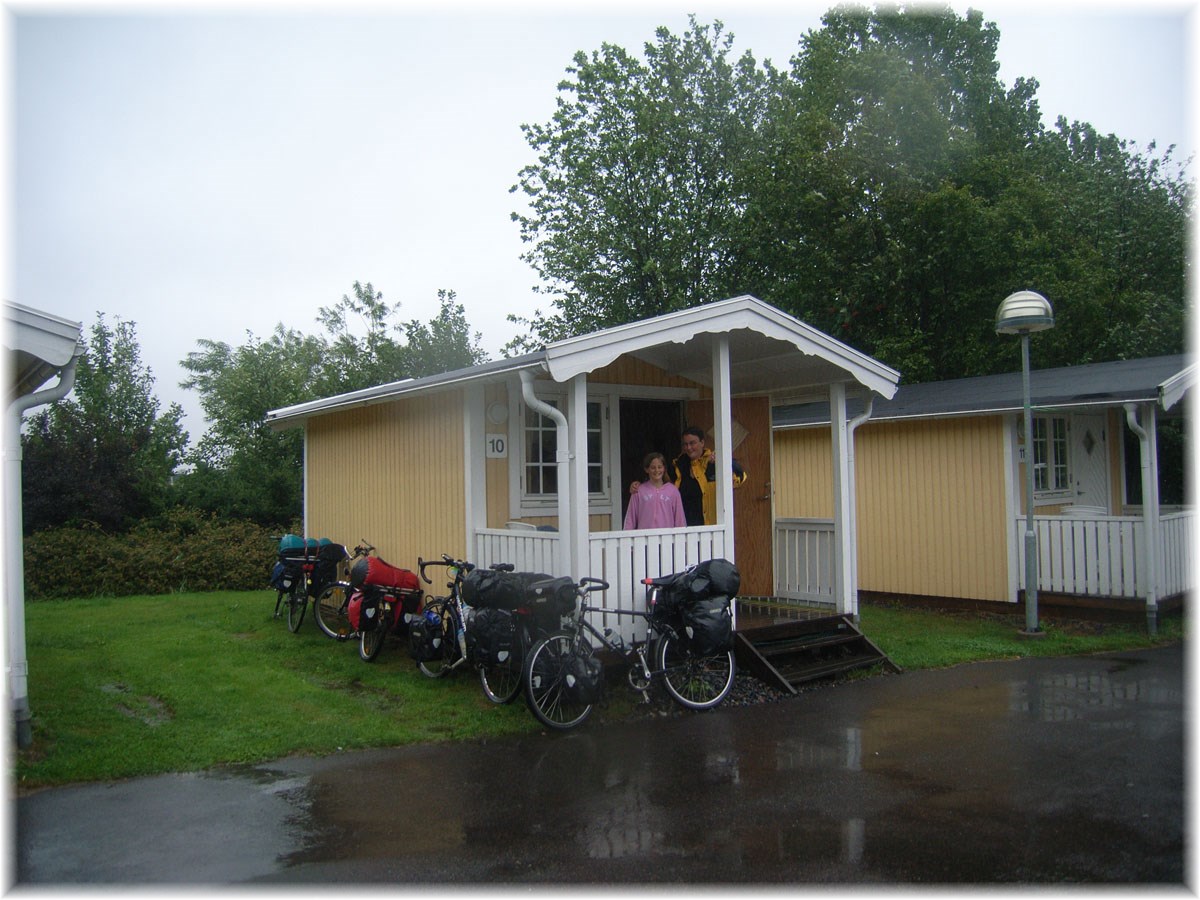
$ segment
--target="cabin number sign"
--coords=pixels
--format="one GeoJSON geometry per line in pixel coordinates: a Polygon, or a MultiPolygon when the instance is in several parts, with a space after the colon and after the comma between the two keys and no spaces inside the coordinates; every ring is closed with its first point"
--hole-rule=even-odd
{"type": "Polygon", "coordinates": [[[497,434],[494,433],[485,435],[486,443],[486,458],[493,459],[506,459],[508,455],[507,442],[507,436],[503,434],[497,434]]]}

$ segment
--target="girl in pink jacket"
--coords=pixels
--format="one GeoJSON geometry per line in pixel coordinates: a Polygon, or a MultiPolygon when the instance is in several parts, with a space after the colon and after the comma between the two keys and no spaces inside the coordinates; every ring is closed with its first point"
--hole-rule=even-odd
{"type": "Polygon", "coordinates": [[[641,483],[635,495],[631,496],[624,524],[624,529],[660,529],[686,526],[681,496],[675,484],[665,480],[666,465],[663,453],[653,452],[645,457],[644,464],[647,480],[641,483]]]}

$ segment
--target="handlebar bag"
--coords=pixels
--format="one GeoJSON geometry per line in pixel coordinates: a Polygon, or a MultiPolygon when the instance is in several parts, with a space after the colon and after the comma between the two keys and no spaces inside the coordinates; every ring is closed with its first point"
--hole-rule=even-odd
{"type": "Polygon", "coordinates": [[[533,609],[535,613],[550,616],[562,616],[571,614],[575,609],[577,597],[575,582],[569,577],[548,578],[532,573],[519,573],[530,578],[526,601],[533,609]]]}

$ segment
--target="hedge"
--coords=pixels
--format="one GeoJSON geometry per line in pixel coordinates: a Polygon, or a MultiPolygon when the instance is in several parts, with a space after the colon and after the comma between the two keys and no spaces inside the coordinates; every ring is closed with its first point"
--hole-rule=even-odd
{"type": "Polygon", "coordinates": [[[27,600],[259,589],[267,588],[278,545],[278,533],[248,521],[221,519],[206,513],[187,509],[178,509],[140,524],[125,534],[110,534],[95,526],[53,529],[35,533],[24,539],[25,595],[27,600]]]}

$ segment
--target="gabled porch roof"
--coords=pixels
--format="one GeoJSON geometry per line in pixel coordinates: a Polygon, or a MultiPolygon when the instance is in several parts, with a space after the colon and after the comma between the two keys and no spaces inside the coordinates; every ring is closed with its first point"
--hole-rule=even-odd
{"type": "Polygon", "coordinates": [[[308,418],[337,410],[395,400],[405,395],[442,390],[476,381],[502,380],[523,370],[544,371],[560,384],[609,364],[626,354],[698,383],[712,386],[712,351],[717,335],[728,335],[730,350],[730,391],[736,395],[767,394],[777,402],[810,397],[826,397],[831,383],[854,383],[887,399],[894,395],[900,375],[896,371],[755,298],[742,296],[555,342],[534,353],[422,378],[405,380],[270,411],[266,418],[274,429],[293,427],[308,418]]]}

